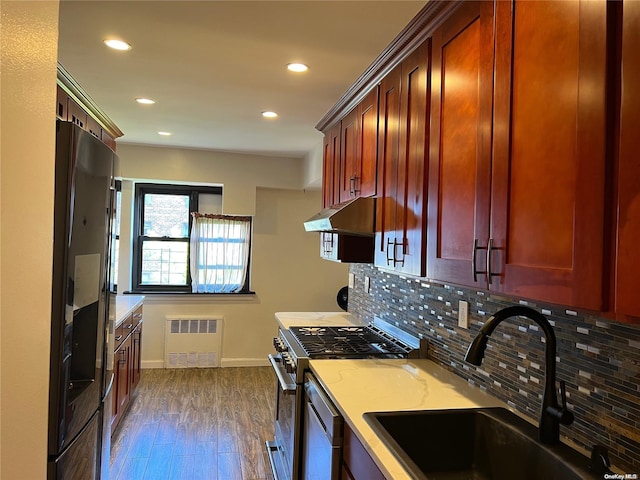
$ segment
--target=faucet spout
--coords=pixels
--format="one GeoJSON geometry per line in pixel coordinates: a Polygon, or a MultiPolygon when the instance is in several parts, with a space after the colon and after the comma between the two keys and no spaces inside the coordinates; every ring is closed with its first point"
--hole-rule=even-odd
{"type": "Polygon", "coordinates": [[[522,306],[513,306],[502,309],[489,318],[470,345],[464,360],[477,366],[481,364],[489,337],[502,321],[515,316],[523,316],[535,322],[542,330],[545,336],[545,384],[540,415],[539,432],[539,439],[542,443],[549,444],[559,443],[559,429],[560,423],[567,425],[573,422],[573,414],[566,409],[566,398],[563,384],[561,390],[563,405],[558,404],[556,392],[556,338],[551,325],[544,315],[528,307],[522,306]]]}

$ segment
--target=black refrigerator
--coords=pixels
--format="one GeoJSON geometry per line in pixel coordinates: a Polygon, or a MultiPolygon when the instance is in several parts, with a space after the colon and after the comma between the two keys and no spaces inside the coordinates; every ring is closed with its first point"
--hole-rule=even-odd
{"type": "Polygon", "coordinates": [[[50,384],[49,395],[48,480],[88,480],[108,478],[111,404],[111,384],[113,376],[113,356],[107,355],[110,331],[113,322],[109,322],[110,285],[109,272],[110,232],[114,210],[114,185],[113,172],[116,159],[114,152],[94,136],[69,122],[57,121],[53,248],[50,384]]]}

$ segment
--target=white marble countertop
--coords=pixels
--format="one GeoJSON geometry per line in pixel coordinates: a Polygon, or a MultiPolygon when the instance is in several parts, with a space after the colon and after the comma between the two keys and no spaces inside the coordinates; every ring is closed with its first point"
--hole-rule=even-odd
{"type": "Polygon", "coordinates": [[[412,410],[471,408],[484,407],[503,407],[513,411],[507,405],[477,388],[469,385],[466,381],[429,360],[385,360],[368,359],[364,360],[311,360],[310,367],[331,398],[387,479],[400,480],[410,480],[410,476],[364,419],[362,415],[366,412],[412,410]]]}
{"type": "Polygon", "coordinates": [[[311,326],[341,326],[362,325],[367,324],[358,317],[344,311],[339,311],[335,312],[275,312],[275,318],[281,328],[287,329],[292,326],[300,326],[304,327],[311,326]]]}
{"type": "Polygon", "coordinates": [[[138,295],[117,295],[115,298],[115,309],[113,309],[113,318],[115,321],[115,327],[118,327],[126,318],[129,315],[141,305],[143,304],[144,296],[138,295]]]}

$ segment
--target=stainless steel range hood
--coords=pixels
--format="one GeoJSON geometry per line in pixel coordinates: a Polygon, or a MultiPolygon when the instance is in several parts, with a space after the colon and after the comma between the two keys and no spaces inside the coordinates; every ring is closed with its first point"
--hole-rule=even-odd
{"type": "Polygon", "coordinates": [[[360,197],[322,210],[304,223],[305,230],[311,232],[323,232],[367,236],[373,236],[375,232],[374,228],[375,210],[375,198],[367,197],[360,197]]]}

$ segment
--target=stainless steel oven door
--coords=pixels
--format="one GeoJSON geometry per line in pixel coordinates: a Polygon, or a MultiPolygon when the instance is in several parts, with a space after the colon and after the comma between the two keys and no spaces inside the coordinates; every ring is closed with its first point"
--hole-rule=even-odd
{"type": "Polygon", "coordinates": [[[275,420],[274,442],[267,442],[267,450],[273,474],[276,480],[294,480],[298,478],[299,448],[296,433],[299,429],[303,386],[295,383],[295,377],[286,372],[282,362],[282,358],[278,355],[269,355],[269,360],[277,378],[276,389],[275,420]]]}

